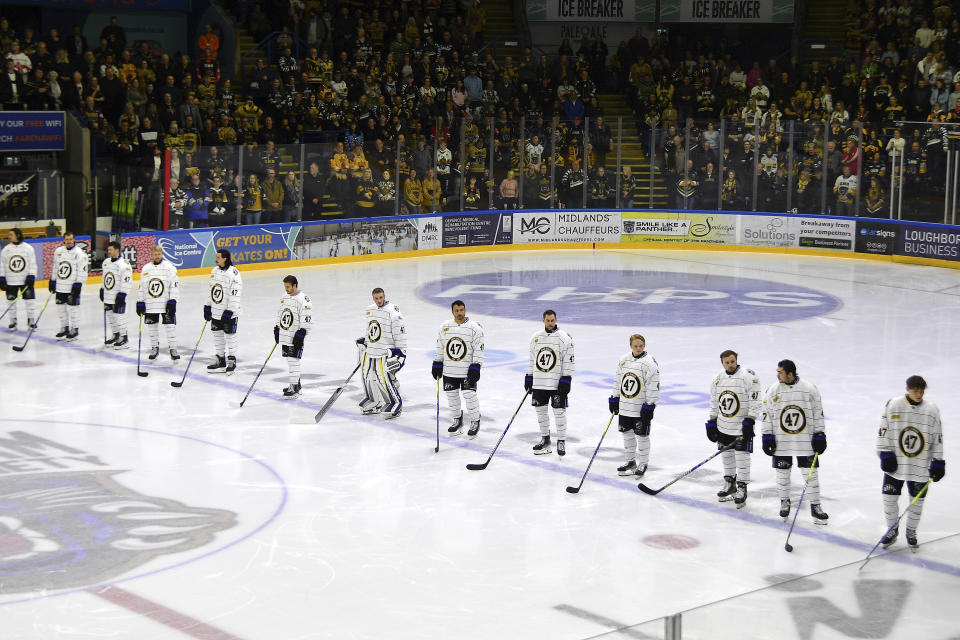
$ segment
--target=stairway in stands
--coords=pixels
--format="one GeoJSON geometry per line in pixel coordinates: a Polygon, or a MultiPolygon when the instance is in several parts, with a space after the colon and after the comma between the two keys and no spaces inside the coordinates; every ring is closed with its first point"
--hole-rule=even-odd
{"type": "MultiPolygon", "coordinates": [[[[650,160],[643,151],[633,114],[626,102],[625,95],[618,93],[601,93],[598,98],[603,109],[605,123],[609,126],[615,141],[617,133],[617,118],[622,118],[621,164],[630,166],[632,174],[637,178],[637,186],[634,193],[634,201],[637,207],[649,207],[651,190],[649,178],[650,170],[650,160]]],[[[659,171],[654,175],[653,196],[653,208],[664,208],[669,206],[669,193],[663,175],[659,171]]],[[[616,171],[616,147],[614,146],[606,160],[607,171],[616,171]]]]}
{"type": "Polygon", "coordinates": [[[514,16],[514,9],[510,0],[484,0],[484,7],[486,18],[484,29],[484,39],[485,47],[492,47],[497,63],[502,65],[507,56],[512,56],[515,64],[516,64],[522,54],[522,48],[511,43],[519,42],[519,27],[514,16]],[[508,41],[511,45],[505,45],[508,41]]]}
{"type": "Polygon", "coordinates": [[[831,57],[835,55],[841,55],[845,52],[846,32],[844,22],[846,10],[846,3],[835,0],[807,0],[807,12],[803,36],[804,41],[825,44],[824,48],[806,48],[803,52],[803,60],[806,65],[813,61],[819,61],[822,69],[829,62],[831,57]]]}

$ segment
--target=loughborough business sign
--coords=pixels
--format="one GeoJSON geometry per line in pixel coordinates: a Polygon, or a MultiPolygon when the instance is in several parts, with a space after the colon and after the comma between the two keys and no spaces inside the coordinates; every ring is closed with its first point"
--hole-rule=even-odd
{"type": "Polygon", "coordinates": [[[556,309],[562,322],[581,324],[619,326],[713,326],[776,323],[803,319],[829,313],[840,306],[840,301],[827,293],[795,285],[764,280],[695,273],[598,269],[594,270],[533,270],[475,274],[441,279],[421,285],[416,294],[424,300],[445,307],[454,299],[463,299],[469,307],[496,316],[535,321],[546,308],[556,309]]]}

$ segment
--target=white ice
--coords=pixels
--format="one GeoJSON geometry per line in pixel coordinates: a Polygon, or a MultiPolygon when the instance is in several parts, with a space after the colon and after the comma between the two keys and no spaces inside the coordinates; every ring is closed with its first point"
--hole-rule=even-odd
{"type": "MultiPolygon", "coordinates": [[[[663,616],[683,612],[683,638],[712,639],[916,638],[946,640],[960,637],[960,541],[957,358],[960,351],[960,271],[839,258],[706,252],[704,251],[517,251],[292,268],[315,305],[315,328],[306,341],[302,399],[282,400],[286,365],[275,354],[245,407],[234,410],[273,345],[271,328],[285,270],[245,270],[239,372],[231,377],[205,372],[214,345],[206,332],[183,389],[175,389],[200,332],[207,277],[184,277],[178,315],[181,361],[144,362],[149,378],[135,375],[136,315],[128,312],[132,349],[120,354],[100,348],[103,328],[96,284],[84,288],[80,341],[58,343],[52,303],[25,352],[11,351],[26,335],[2,330],[0,402],[0,639],[239,638],[246,640],[488,638],[664,638],[663,616]],[[565,321],[575,302],[549,301],[576,343],[578,371],[570,398],[568,456],[533,456],[538,427],[531,407],[522,408],[487,470],[467,471],[465,464],[484,461],[519,403],[529,337],[540,325],[538,313],[519,321],[493,313],[507,303],[468,297],[468,314],[485,326],[488,359],[480,383],[482,429],[476,441],[445,436],[450,413],[440,398],[440,452],[435,454],[436,386],[429,374],[437,328],[449,315],[449,299],[423,300],[416,291],[426,283],[467,274],[565,270],[571,287],[582,269],[632,269],[665,277],[711,274],[801,285],[839,298],[839,309],[804,319],[767,322],[763,306],[749,309],[749,325],[683,326],[691,301],[650,305],[677,320],[655,326],[635,325],[633,311],[601,324],[565,321]],[[704,435],[705,395],[724,348],[734,348],[769,386],[778,360],[790,356],[823,393],[829,446],[822,459],[821,486],[829,526],[814,526],[804,505],[787,552],[772,468],[757,444],[748,504],[740,512],[714,496],[721,483],[719,458],[654,498],[638,492],[635,479],[617,477],[622,442],[613,424],[579,495],[563,490],[578,482],[609,418],[605,405],[617,360],[631,333],[641,332],[661,366],[664,395],[653,422],[651,464],[643,482],[658,487],[714,452],[704,435]],[[858,572],[857,567],[884,531],[875,436],[883,406],[914,372],[925,376],[944,417],[946,478],[932,487],[922,516],[919,552],[910,554],[902,541],[858,572]],[[357,362],[354,341],[366,327],[362,311],[379,285],[406,316],[410,358],[400,375],[405,411],[394,421],[359,415],[357,379],[319,425],[290,424],[315,413],[357,362]],[[98,527],[99,519],[73,519],[63,504],[9,490],[26,479],[57,483],[57,474],[86,475],[94,470],[115,495],[80,507],[119,512],[128,530],[98,527]],[[25,574],[23,563],[79,538],[142,552],[127,565],[93,553],[25,574]],[[198,543],[182,506],[213,527],[198,543]],[[26,432],[56,444],[13,449],[26,432]]],[[[794,505],[803,479],[794,469],[794,505]]]]}

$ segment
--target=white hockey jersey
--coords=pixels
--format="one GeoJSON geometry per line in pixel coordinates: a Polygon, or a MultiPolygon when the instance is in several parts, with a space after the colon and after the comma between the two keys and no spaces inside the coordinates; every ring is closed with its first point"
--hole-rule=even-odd
{"type": "Polygon", "coordinates": [[[403,317],[398,307],[386,300],[381,308],[374,304],[367,306],[364,313],[366,322],[365,338],[366,352],[369,357],[375,358],[389,356],[391,348],[398,348],[405,351],[407,347],[406,334],[403,317]]]}
{"type": "Polygon", "coordinates": [[[533,388],[541,390],[556,390],[560,376],[572,376],[575,370],[574,361],[574,346],[572,338],[567,332],[557,327],[553,332],[549,333],[542,329],[535,333],[531,339],[529,354],[529,367],[528,372],[533,374],[533,388]]]}
{"type": "Polygon", "coordinates": [[[129,294],[132,287],[132,268],[125,258],[121,256],[116,259],[107,258],[102,264],[103,302],[106,304],[114,304],[118,293],[129,294]]]}
{"type": "Polygon", "coordinates": [[[211,308],[212,317],[217,320],[221,319],[223,311],[231,310],[234,318],[238,318],[241,313],[242,278],[237,268],[232,265],[225,269],[216,266],[212,269],[209,280],[209,296],[208,303],[211,308]]]}
{"type": "Polygon", "coordinates": [[[55,251],[53,261],[53,272],[51,276],[56,279],[56,293],[69,293],[74,283],[84,284],[87,278],[89,263],[89,259],[87,255],[76,243],[73,248],[68,250],[65,246],[58,247],[55,251]]]}
{"type": "Polygon", "coordinates": [[[469,367],[473,363],[482,364],[484,356],[484,333],[480,324],[467,318],[462,324],[457,324],[453,318],[447,321],[441,326],[437,339],[434,361],[443,361],[443,376],[457,378],[465,378],[469,367]]]}
{"type": "Polygon", "coordinates": [[[811,444],[813,434],[824,432],[825,427],[820,393],[816,386],[798,377],[794,384],[776,383],[769,388],[764,397],[762,433],[776,435],[776,456],[810,456],[814,454],[811,444]]]}
{"type": "Polygon", "coordinates": [[[710,419],[716,419],[718,428],[722,433],[733,436],[742,435],[742,420],[748,417],[757,420],[761,413],[763,398],[763,393],[758,376],[751,370],[739,366],[732,374],[722,371],[715,377],[711,385],[710,419]]]}
{"type": "Polygon", "coordinates": [[[177,268],[165,258],[158,264],[149,261],[142,269],[137,301],[146,303],[146,313],[165,313],[168,300],[179,300],[179,285],[177,268]]]}
{"type": "Polygon", "coordinates": [[[615,377],[614,394],[620,397],[619,410],[621,415],[629,417],[640,417],[642,404],[656,405],[659,401],[660,385],[659,366],[655,358],[645,351],[639,356],[634,356],[631,350],[620,357],[615,377]]]}
{"type": "Polygon", "coordinates": [[[301,291],[294,295],[284,293],[281,299],[279,309],[277,313],[276,322],[280,329],[280,344],[288,345],[292,344],[294,334],[301,328],[309,335],[312,321],[312,304],[310,298],[301,291]]]}
{"type": "Polygon", "coordinates": [[[932,460],[944,460],[940,411],[936,405],[926,400],[917,405],[912,405],[904,395],[888,400],[881,421],[877,442],[877,452],[891,452],[896,455],[898,464],[897,471],[889,475],[901,480],[920,482],[926,482],[929,478],[929,467],[932,460]]]}
{"type": "Polygon", "coordinates": [[[0,252],[0,275],[6,279],[8,285],[25,285],[27,275],[37,276],[37,263],[33,247],[25,242],[9,243],[0,252]]]}

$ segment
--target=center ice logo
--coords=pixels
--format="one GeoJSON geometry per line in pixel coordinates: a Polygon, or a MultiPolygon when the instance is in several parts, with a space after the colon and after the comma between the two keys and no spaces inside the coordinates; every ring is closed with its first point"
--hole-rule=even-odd
{"type": "Polygon", "coordinates": [[[841,306],[840,300],[824,292],[789,283],[709,274],[635,270],[559,269],[555,270],[521,270],[475,274],[445,278],[424,284],[416,291],[419,297],[439,306],[449,306],[450,301],[460,298],[491,315],[536,322],[545,308],[556,308],[561,323],[618,326],[706,326],[769,324],[803,319],[828,314],[841,306]]]}

